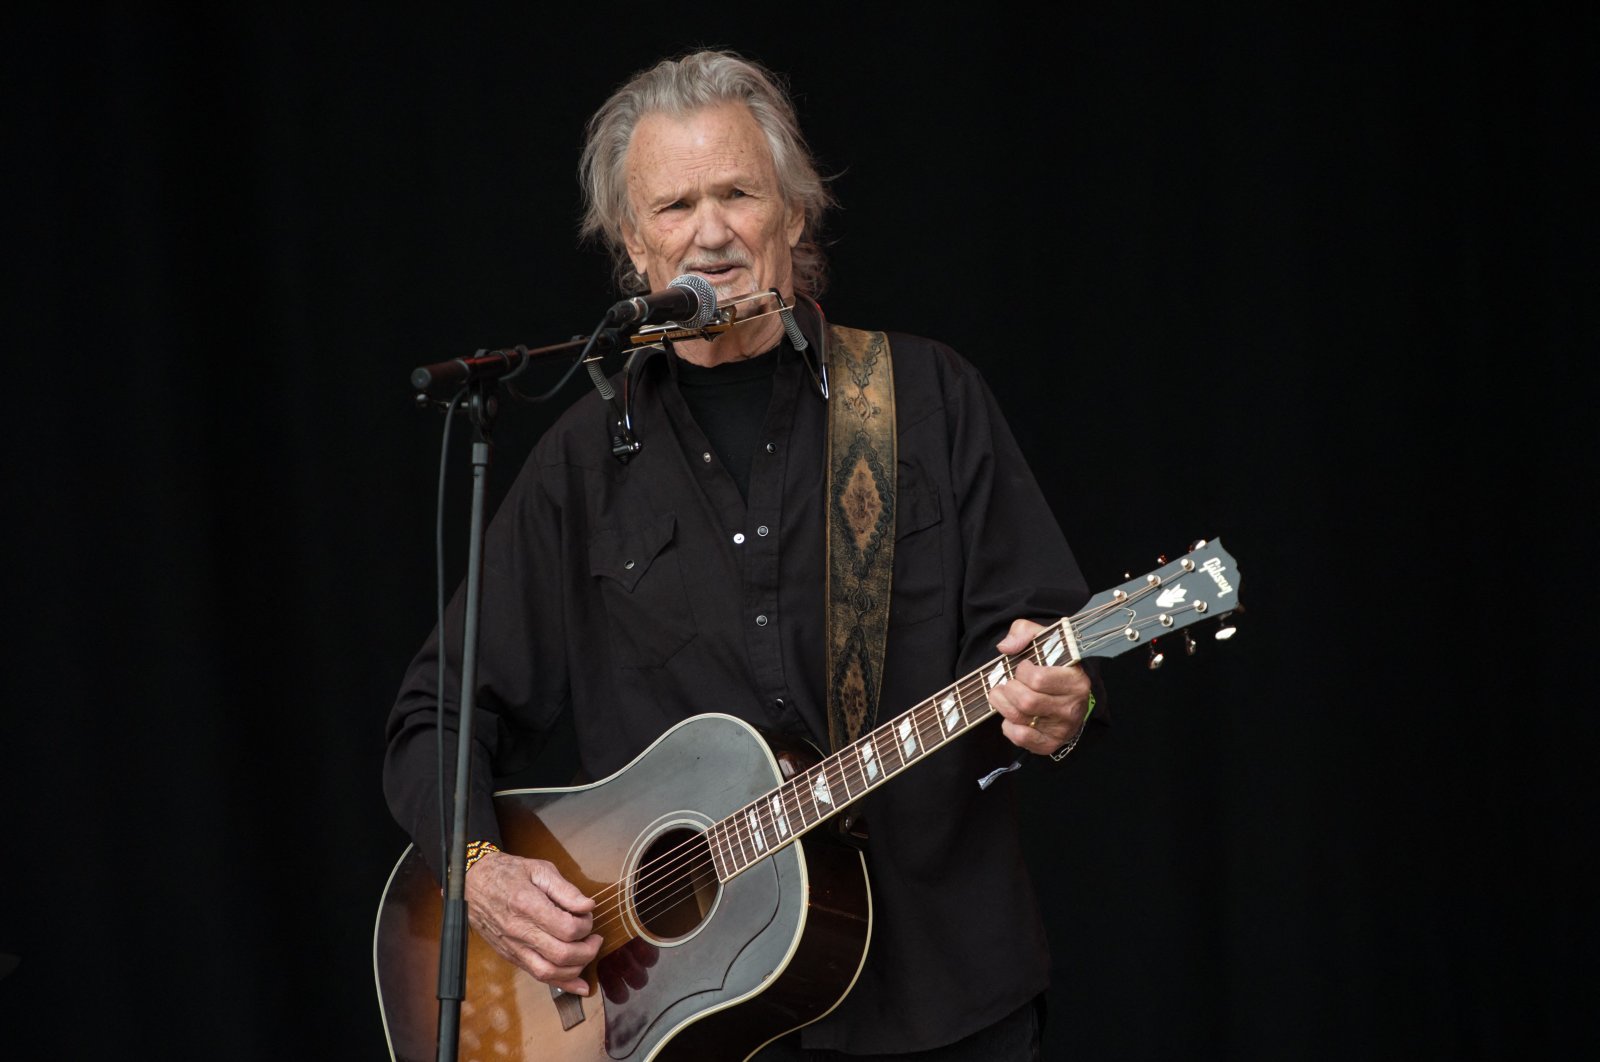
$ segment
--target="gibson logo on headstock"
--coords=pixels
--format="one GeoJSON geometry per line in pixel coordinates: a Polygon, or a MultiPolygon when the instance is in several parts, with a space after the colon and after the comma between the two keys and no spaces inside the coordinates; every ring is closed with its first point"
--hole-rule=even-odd
{"type": "Polygon", "coordinates": [[[1205,562],[1200,568],[1213,579],[1219,589],[1219,597],[1224,596],[1229,593],[1233,592],[1234,588],[1223,575],[1224,566],[1220,558],[1212,557],[1205,562]]]}

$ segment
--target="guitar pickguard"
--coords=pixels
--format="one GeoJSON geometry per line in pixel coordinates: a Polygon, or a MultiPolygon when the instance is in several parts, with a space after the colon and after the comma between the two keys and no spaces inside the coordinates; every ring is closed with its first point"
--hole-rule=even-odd
{"type": "MultiPolygon", "coordinates": [[[[667,1031],[700,1014],[728,1004],[761,987],[764,973],[772,971],[774,954],[780,961],[794,932],[775,932],[776,941],[763,941],[782,911],[793,918],[797,902],[782,903],[784,893],[779,868],[770,861],[726,884],[715,910],[700,930],[681,944],[653,947],[653,965],[642,969],[646,979],[641,987],[621,985],[621,999],[613,998],[613,989],[605,988],[606,970],[600,971],[607,1029],[606,1053],[619,1062],[637,1057],[642,1046],[653,1044],[667,1031]]],[[[798,894],[797,881],[789,890],[791,898],[798,894]]],[[[601,961],[614,960],[627,949],[601,961]]]]}

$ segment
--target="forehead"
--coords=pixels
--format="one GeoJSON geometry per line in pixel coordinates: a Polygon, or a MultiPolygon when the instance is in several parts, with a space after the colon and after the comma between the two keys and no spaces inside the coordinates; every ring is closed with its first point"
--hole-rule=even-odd
{"type": "Polygon", "coordinates": [[[745,105],[729,102],[680,115],[657,111],[644,115],[635,127],[625,164],[630,195],[648,198],[714,184],[734,182],[775,182],[775,169],[767,141],[751,112],[745,105]]]}

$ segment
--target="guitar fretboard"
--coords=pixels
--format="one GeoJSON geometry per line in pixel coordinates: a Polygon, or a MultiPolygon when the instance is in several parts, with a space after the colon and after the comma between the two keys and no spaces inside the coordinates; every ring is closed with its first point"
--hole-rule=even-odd
{"type": "Polygon", "coordinates": [[[705,833],[720,881],[725,882],[791,843],[850,804],[996,713],[988,698],[989,691],[1014,677],[1016,663],[1027,658],[1042,666],[1065,664],[1079,659],[1078,639],[1070,617],[1043,629],[1021,654],[998,658],[853,742],[713,826],[705,833]]]}
{"type": "Polygon", "coordinates": [[[704,836],[720,880],[726,882],[789,844],[861,797],[993,715],[989,691],[1014,677],[1017,662],[1027,659],[1042,666],[1060,666],[1087,658],[1115,656],[1155,640],[1201,620],[1214,608],[1227,614],[1239,577],[1232,558],[1215,542],[1196,541],[1188,554],[1145,576],[1094,596],[1080,613],[1043,628],[1022,653],[995,659],[708,828],[704,836]]]}

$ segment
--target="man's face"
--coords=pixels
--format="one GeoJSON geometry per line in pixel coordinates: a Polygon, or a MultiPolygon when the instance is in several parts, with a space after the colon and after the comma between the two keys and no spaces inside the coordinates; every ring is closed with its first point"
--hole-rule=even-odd
{"type": "Polygon", "coordinates": [[[787,297],[792,296],[792,252],[805,224],[802,212],[783,203],[773,162],[761,129],[743,104],[722,104],[679,117],[657,112],[644,115],[635,128],[625,166],[633,221],[624,225],[624,243],[635,268],[646,277],[651,289],[659,289],[683,273],[697,273],[710,282],[721,300],[775,287],[787,297]]]}

